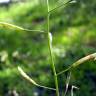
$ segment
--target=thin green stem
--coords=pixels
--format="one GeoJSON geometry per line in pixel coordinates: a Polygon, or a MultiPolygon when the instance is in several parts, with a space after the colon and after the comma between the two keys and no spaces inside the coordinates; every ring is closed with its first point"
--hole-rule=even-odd
{"type": "Polygon", "coordinates": [[[78,60],[69,67],[66,69],[58,73],[57,75],[59,75],[74,68],[87,61],[92,60],[96,60],[96,53],[94,53],[89,55],[88,55],[78,60]]]}
{"type": "Polygon", "coordinates": [[[66,69],[58,73],[57,72],[57,76],[62,74],[68,71],[73,67],[71,66],[66,69]]]}
{"type": "Polygon", "coordinates": [[[56,91],[56,89],[45,86],[43,86],[39,84],[32,79],[23,71],[21,67],[18,66],[18,70],[23,77],[31,83],[36,86],[39,87],[51,90],[56,91]]]}
{"type": "Polygon", "coordinates": [[[63,7],[63,6],[66,7],[66,5],[68,5],[72,0],[67,1],[66,3],[64,3],[50,10],[50,11],[47,12],[50,13],[54,12],[57,9],[61,7],[63,7]],[[65,5],[65,6],[64,5],[65,5]]]}
{"type": "Polygon", "coordinates": [[[0,22],[0,27],[11,28],[17,29],[22,31],[35,32],[39,32],[44,33],[44,31],[40,30],[32,30],[23,28],[16,25],[4,22],[0,22]]]}
{"type": "Polygon", "coordinates": [[[50,43],[52,43],[51,39],[53,38],[50,38],[50,34],[51,36],[50,31],[50,26],[49,25],[50,21],[49,23],[50,19],[49,21],[50,16],[49,9],[49,0],[47,0],[47,7],[48,11],[47,20],[47,25],[48,39],[48,43],[50,55],[51,59],[52,67],[53,72],[55,81],[56,92],[56,96],[59,96],[59,94],[58,81],[56,71],[54,61],[52,50],[52,44],[50,43]]]}

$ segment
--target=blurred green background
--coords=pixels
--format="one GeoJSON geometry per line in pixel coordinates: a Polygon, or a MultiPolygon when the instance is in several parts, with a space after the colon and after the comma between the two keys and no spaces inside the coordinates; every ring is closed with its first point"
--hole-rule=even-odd
{"type": "MultiPolygon", "coordinates": [[[[38,88],[31,84],[23,78],[20,74],[17,69],[18,66],[21,66],[28,75],[37,82],[42,85],[44,85],[55,88],[53,75],[50,63],[50,58],[49,54],[48,45],[47,35],[37,32],[31,32],[21,31],[11,28],[5,28],[0,27],[0,96],[55,96],[55,92],[41,88],[38,88]]],[[[50,16],[50,32],[52,33],[53,37],[53,50],[55,57],[55,64],[57,72],[59,72],[71,65],[74,62],[82,57],[83,57],[89,54],[96,52],[96,0],[77,0],[77,2],[68,4],[68,6],[60,8],[53,12],[50,16]]],[[[20,0],[16,1],[12,0],[13,3],[5,4],[0,4],[0,22],[5,22],[17,25],[26,28],[34,30],[44,30],[46,33],[47,25],[47,11],[46,0],[20,0]]],[[[78,87],[80,89],[78,90],[74,90],[74,96],[96,96],[96,61],[88,61],[73,70],[72,73],[70,82],[69,86],[73,85],[78,87]]],[[[59,81],[59,87],[61,96],[64,96],[65,86],[65,84],[67,73],[63,74],[58,77],[59,81]]],[[[49,0],[50,4],[50,10],[55,7],[63,3],[61,2],[66,2],[69,0],[49,0]]],[[[70,96],[70,89],[69,87],[67,96],[70,96]]]]}

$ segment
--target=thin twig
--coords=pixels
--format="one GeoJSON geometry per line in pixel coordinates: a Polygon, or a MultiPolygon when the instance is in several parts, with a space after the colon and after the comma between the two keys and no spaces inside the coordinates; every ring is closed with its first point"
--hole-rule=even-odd
{"type": "Polygon", "coordinates": [[[47,89],[56,91],[56,89],[44,86],[41,85],[37,83],[26,74],[21,67],[18,67],[18,70],[23,77],[27,80],[34,85],[38,87],[41,87],[47,89]]]}
{"type": "Polygon", "coordinates": [[[58,73],[57,75],[59,75],[65,72],[74,68],[87,61],[92,60],[96,60],[96,53],[92,53],[94,54],[91,54],[80,59],[71,65],[71,66],[64,70],[58,73]]]}
{"type": "Polygon", "coordinates": [[[68,5],[72,0],[70,0],[68,1],[67,2],[60,5],[50,10],[48,13],[52,13],[53,12],[57,9],[64,6],[65,8],[67,4],[68,5]]]}
{"type": "Polygon", "coordinates": [[[37,32],[43,32],[45,31],[37,30],[31,30],[20,27],[16,25],[4,22],[0,22],[0,27],[13,28],[23,31],[24,31],[37,32]]]}

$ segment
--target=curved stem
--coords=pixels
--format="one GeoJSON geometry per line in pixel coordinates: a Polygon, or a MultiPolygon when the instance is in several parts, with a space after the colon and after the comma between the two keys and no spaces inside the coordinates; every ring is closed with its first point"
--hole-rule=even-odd
{"type": "Polygon", "coordinates": [[[13,28],[23,31],[34,32],[41,32],[41,33],[45,31],[39,30],[32,30],[23,28],[13,24],[11,24],[4,22],[0,22],[0,27],[13,28]]]}
{"type": "Polygon", "coordinates": [[[52,50],[52,43],[51,39],[53,38],[50,38],[51,33],[50,33],[49,20],[50,16],[49,11],[49,0],[47,0],[47,7],[48,11],[47,20],[47,27],[48,39],[48,43],[50,54],[51,59],[52,67],[53,72],[55,81],[56,92],[56,96],[59,96],[59,94],[58,81],[56,71],[54,61],[52,50]]]}
{"type": "Polygon", "coordinates": [[[89,55],[88,55],[80,59],[71,65],[71,66],[64,70],[58,73],[57,75],[59,75],[71,69],[76,67],[85,62],[91,60],[96,60],[96,53],[94,53],[89,55]]]}
{"type": "Polygon", "coordinates": [[[21,67],[18,66],[18,70],[23,77],[31,83],[36,86],[39,87],[47,89],[56,91],[56,89],[44,86],[41,85],[37,83],[32,79],[23,71],[21,67]]]}

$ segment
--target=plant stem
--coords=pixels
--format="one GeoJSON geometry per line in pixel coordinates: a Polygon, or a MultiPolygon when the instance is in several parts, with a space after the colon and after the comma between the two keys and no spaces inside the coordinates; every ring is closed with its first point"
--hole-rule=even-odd
{"type": "Polygon", "coordinates": [[[59,9],[60,7],[63,7],[63,6],[66,7],[67,4],[69,4],[72,0],[67,1],[66,3],[64,3],[48,11],[48,13],[51,13],[54,12],[56,9],[59,9]],[[64,5],[65,5],[65,6],[64,5]]]}
{"type": "Polygon", "coordinates": [[[50,33],[49,20],[50,16],[49,11],[49,0],[47,0],[47,7],[48,11],[47,20],[47,27],[48,39],[48,43],[50,54],[51,59],[52,67],[53,72],[55,81],[56,92],[56,96],[59,96],[59,94],[58,81],[56,71],[54,61],[52,50],[51,42],[50,37],[50,33]]]}
{"type": "Polygon", "coordinates": [[[18,66],[18,70],[23,77],[31,83],[36,86],[39,87],[51,90],[56,91],[56,89],[45,86],[43,86],[39,84],[32,79],[23,71],[21,67],[18,66]]]}
{"type": "Polygon", "coordinates": [[[59,75],[74,68],[87,61],[92,60],[96,60],[96,53],[92,53],[94,54],[90,54],[78,60],[66,69],[58,73],[57,75],[59,75]]]}
{"type": "Polygon", "coordinates": [[[39,32],[44,33],[46,31],[38,30],[32,30],[23,28],[16,25],[4,22],[0,22],[0,27],[8,28],[12,28],[17,29],[22,31],[35,32],[39,32]]]}

